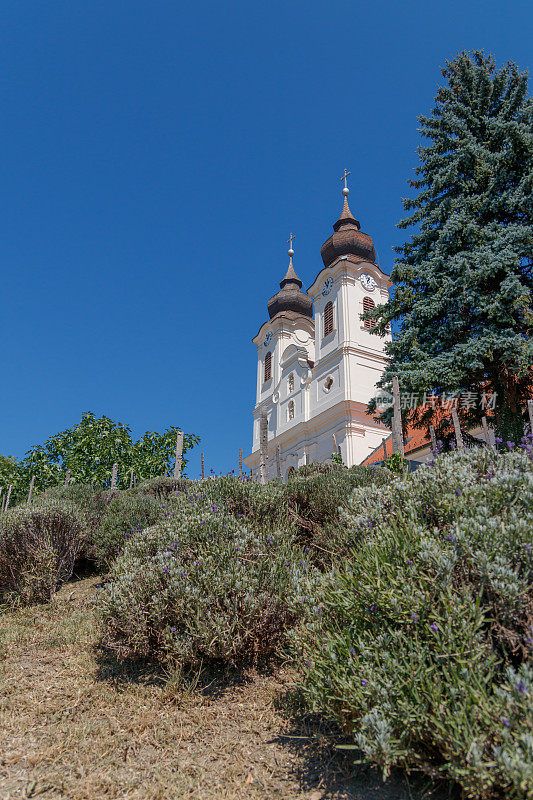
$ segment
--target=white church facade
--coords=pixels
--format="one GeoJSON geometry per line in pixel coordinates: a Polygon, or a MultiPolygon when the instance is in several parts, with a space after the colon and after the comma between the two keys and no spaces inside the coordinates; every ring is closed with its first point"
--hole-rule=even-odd
{"type": "Polygon", "coordinates": [[[343,209],[333,233],[321,248],[323,267],[306,293],[293,267],[292,237],[289,252],[289,266],[278,293],[268,301],[269,320],[264,323],[253,340],[257,348],[257,378],[252,453],[244,460],[255,478],[260,476],[260,416],[266,414],[268,421],[268,449],[267,478],[275,478],[279,470],[284,478],[293,469],[304,464],[331,460],[333,452],[339,452],[344,463],[350,466],[361,463],[391,432],[367,414],[367,403],[375,392],[375,385],[385,366],[384,344],[387,340],[371,334],[372,321],[359,319],[362,313],[387,300],[391,280],[378,266],[372,238],[361,231],[348,206],[348,190],[345,179],[343,209]]]}

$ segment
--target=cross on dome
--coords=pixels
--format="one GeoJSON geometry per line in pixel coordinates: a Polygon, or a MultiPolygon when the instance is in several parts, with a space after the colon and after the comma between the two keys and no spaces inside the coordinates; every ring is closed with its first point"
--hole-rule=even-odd
{"type": "Polygon", "coordinates": [[[347,186],[347,178],[351,173],[351,171],[347,171],[345,167],[344,171],[344,175],[341,177],[341,181],[344,180],[344,183],[343,194],[345,197],[349,194],[349,190],[347,186]]]}
{"type": "Polygon", "coordinates": [[[288,245],[289,243],[289,248],[288,253],[291,258],[294,254],[294,250],[292,246],[292,243],[295,238],[295,236],[291,231],[289,238],[287,241],[288,245]]]}

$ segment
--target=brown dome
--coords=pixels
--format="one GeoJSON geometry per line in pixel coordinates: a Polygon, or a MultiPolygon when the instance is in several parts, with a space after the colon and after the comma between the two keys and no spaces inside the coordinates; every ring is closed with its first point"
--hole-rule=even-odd
{"type": "Polygon", "coordinates": [[[350,211],[346,194],[345,194],[342,212],[337,222],[333,225],[335,233],[322,245],[321,252],[324,266],[329,267],[340,255],[353,255],[372,262],[377,260],[372,238],[368,235],[360,231],[360,222],[353,217],[350,211]]]}
{"type": "Polygon", "coordinates": [[[291,257],[286,275],[280,284],[281,289],[268,302],[267,306],[270,319],[280,312],[291,311],[312,318],[313,313],[312,302],[311,298],[301,290],[302,282],[295,273],[293,266],[291,257]]]}

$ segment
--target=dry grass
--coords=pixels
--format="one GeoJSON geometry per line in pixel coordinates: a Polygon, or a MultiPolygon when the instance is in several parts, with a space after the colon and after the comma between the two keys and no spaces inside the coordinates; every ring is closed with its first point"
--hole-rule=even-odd
{"type": "Polygon", "coordinates": [[[357,800],[399,800],[423,796],[420,790],[415,794],[402,779],[383,785],[376,774],[366,771],[357,778],[349,778],[349,764],[337,756],[310,724],[297,726],[281,712],[279,699],[290,682],[290,673],[279,669],[275,674],[250,673],[238,680],[199,685],[186,691],[151,665],[117,664],[96,651],[92,604],[99,579],[90,578],[64,586],[52,603],[0,615],[0,795],[1,799],[38,797],[43,800],[93,800],[123,798],[129,800],[157,800],[177,798],[200,800],[276,800],[333,798],[357,800]]]}

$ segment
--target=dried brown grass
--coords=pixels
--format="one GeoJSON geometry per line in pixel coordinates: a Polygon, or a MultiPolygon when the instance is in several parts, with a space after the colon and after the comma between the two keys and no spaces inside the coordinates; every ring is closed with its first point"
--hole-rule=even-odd
{"type": "Polygon", "coordinates": [[[365,773],[357,780],[349,780],[348,765],[323,743],[317,729],[304,723],[298,728],[281,712],[279,700],[292,677],[286,669],[270,674],[249,673],[237,681],[225,680],[206,685],[202,678],[197,686],[186,691],[152,665],[117,664],[96,651],[92,604],[99,580],[93,577],[65,586],[48,606],[36,606],[0,615],[0,797],[4,800],[35,797],[45,800],[115,800],[168,800],[174,798],[201,800],[276,800],[316,800],[323,798],[398,800],[414,796],[406,785],[396,781],[384,786],[375,774],[365,773]]]}

